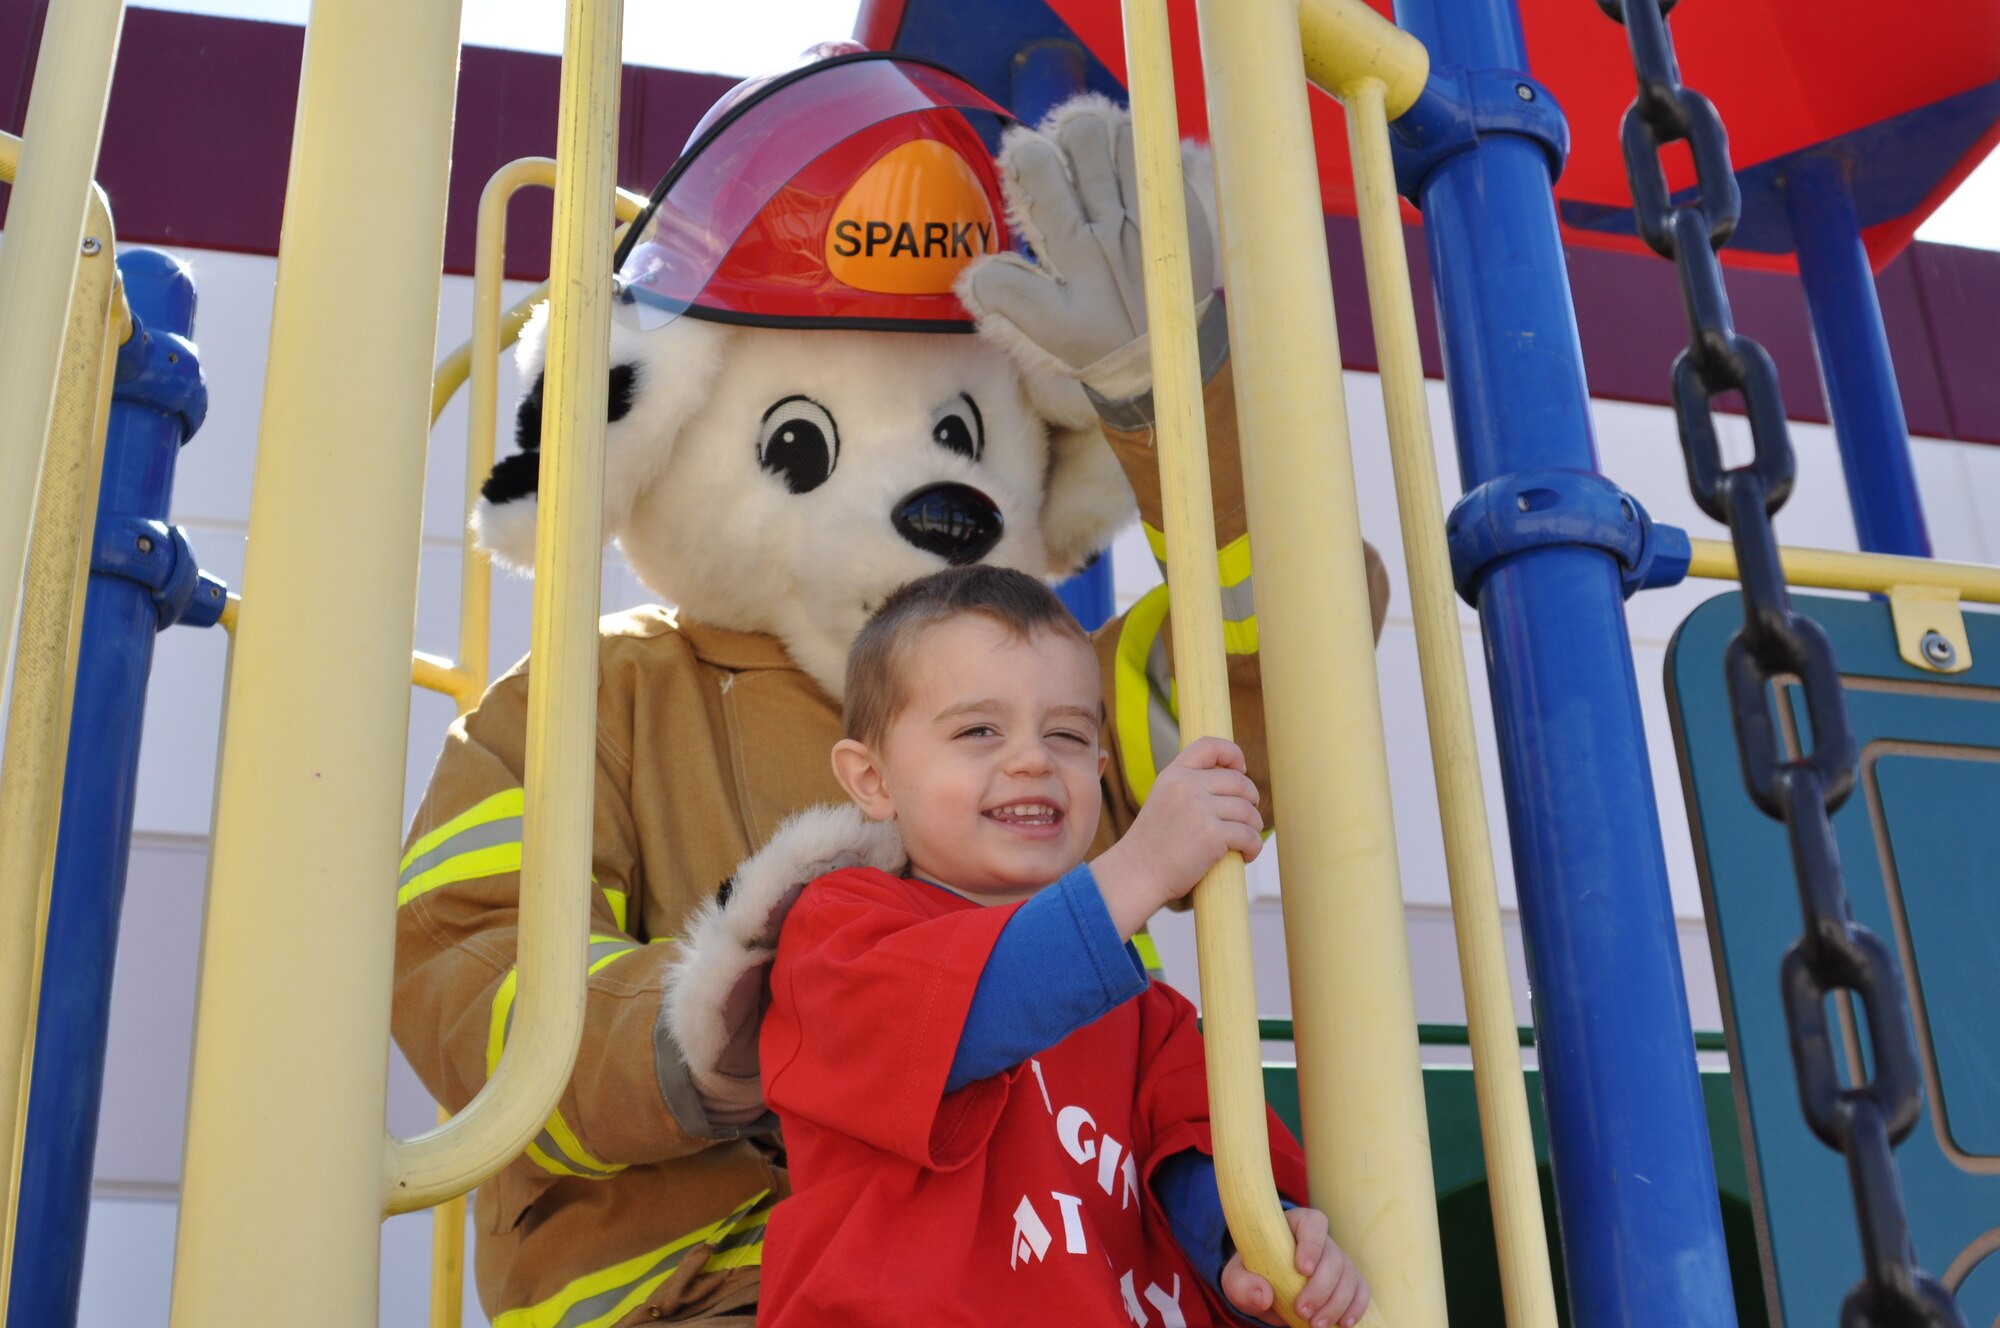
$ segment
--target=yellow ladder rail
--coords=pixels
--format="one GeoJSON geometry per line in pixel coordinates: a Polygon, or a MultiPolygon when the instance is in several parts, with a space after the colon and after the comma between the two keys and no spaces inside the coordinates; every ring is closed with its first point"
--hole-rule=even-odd
{"type": "MultiPolygon", "coordinates": [[[[1301,9],[1289,0],[1197,0],[1220,210],[1238,417],[1256,581],[1266,713],[1284,720],[1269,726],[1272,779],[1280,797],[1312,802],[1279,815],[1285,932],[1299,1049],[1300,1093],[1312,1195],[1339,1242],[1367,1276],[1386,1320],[1399,1325],[1443,1325],[1447,1312],[1386,753],[1334,313],[1305,83],[1301,9]]],[[[1351,5],[1314,7],[1337,14],[1392,60],[1403,46],[1380,18],[1351,5]]]]}
{"type": "MultiPolygon", "coordinates": [[[[1150,344],[1180,731],[1183,745],[1203,736],[1233,737],[1219,587],[1213,573],[1216,543],[1191,277],[1171,57],[1164,0],[1123,0],[1150,344]]],[[[1273,1182],[1259,1055],[1247,892],[1242,858],[1232,852],[1211,868],[1193,892],[1215,1161],[1223,1209],[1246,1266],[1272,1283],[1278,1313],[1290,1324],[1304,1324],[1291,1308],[1305,1281],[1295,1267],[1295,1244],[1273,1182]]]]}
{"type": "MultiPolygon", "coordinates": [[[[72,243],[63,330],[49,348],[56,373],[45,432],[22,451],[42,472],[31,512],[18,640],[0,771],[0,974],[0,1060],[9,1083],[0,1131],[0,1165],[6,1166],[0,1237],[0,1311],[7,1301],[18,1220],[20,1173],[67,743],[106,425],[118,347],[131,333],[116,267],[113,224],[101,190],[85,184],[85,244],[72,243]]],[[[15,179],[21,140],[0,135],[0,179],[15,179]]]]}
{"type": "Polygon", "coordinates": [[[458,5],[355,0],[314,7],[306,35],[281,242],[243,585],[231,658],[216,796],[171,1321],[186,1326],[239,1322],[371,1325],[378,1311],[383,1129],[394,917],[390,875],[402,834],[404,759],[430,373],[442,259],[458,37],[458,5]],[[325,356],[325,330],[366,317],[371,331],[336,358],[325,356]]]}
{"type": "Polygon", "coordinates": [[[1474,1071],[1474,1082],[1507,1322],[1514,1328],[1556,1328],[1557,1310],[1524,1080],[1456,598],[1451,573],[1400,212],[1391,157],[1384,85],[1371,71],[1334,90],[1345,105],[1371,309],[1399,508],[1474,1071]]]}

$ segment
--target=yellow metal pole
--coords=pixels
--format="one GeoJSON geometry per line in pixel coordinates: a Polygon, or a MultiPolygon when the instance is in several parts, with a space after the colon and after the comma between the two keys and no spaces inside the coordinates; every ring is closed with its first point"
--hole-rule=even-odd
{"type": "Polygon", "coordinates": [[[1409,109],[1425,87],[1429,70],[1428,52],[1420,41],[1388,20],[1363,0],[1302,0],[1298,10],[1306,78],[1337,98],[1366,78],[1381,83],[1388,117],[1393,120],[1409,109]]]}
{"type": "Polygon", "coordinates": [[[40,497],[34,508],[16,664],[0,776],[0,896],[5,905],[0,934],[0,991],[7,1015],[0,1025],[0,1068],[6,1077],[5,1110],[0,1115],[0,1163],[6,1167],[0,1223],[0,1310],[7,1300],[18,1221],[19,1184],[45,936],[85,590],[116,349],[130,328],[116,301],[117,279],[108,213],[92,188],[90,232],[103,238],[76,270],[74,290],[67,302],[67,326],[56,347],[60,355],[40,497]]]}
{"type": "MultiPolygon", "coordinates": [[[[1203,736],[1233,737],[1219,588],[1212,573],[1216,544],[1194,311],[1170,41],[1164,0],[1123,0],[1146,292],[1180,729],[1184,745],[1203,736]]],[[[1242,858],[1231,852],[1211,869],[1194,892],[1211,1124],[1219,1190],[1228,1224],[1247,1267],[1272,1282],[1277,1310],[1288,1323],[1303,1324],[1291,1307],[1305,1281],[1295,1268],[1296,1247],[1273,1182],[1262,1081],[1247,896],[1242,858]]]]}
{"type": "MultiPolygon", "coordinates": [[[[93,195],[92,183],[123,16],[124,0],[67,0],[48,9],[6,220],[6,244],[0,247],[0,644],[11,640],[20,606],[29,527],[55,395],[69,307],[93,195]]],[[[111,236],[99,236],[103,251],[110,248],[111,236]]]]}
{"type": "Polygon", "coordinates": [[[1446,1306],[1373,642],[1305,82],[1282,74],[1303,63],[1298,11],[1284,0],[1197,0],[1223,233],[1239,426],[1257,587],[1263,679],[1284,881],[1285,930],[1299,1048],[1300,1086],[1313,1199],[1329,1216],[1334,1236],[1361,1267],[1389,1320],[1399,1325],[1444,1325],[1446,1306]]]}
{"type": "Polygon", "coordinates": [[[1516,1328],[1554,1328],[1557,1313],[1521,1062],[1458,615],[1443,527],[1443,515],[1381,82],[1368,75],[1346,89],[1344,98],[1374,332],[1387,418],[1456,933],[1507,1323],[1516,1328]]]}
{"type": "Polygon", "coordinates": [[[392,1213],[430,1206],[478,1183],[519,1152],[555,1108],[576,1056],[585,998],[582,976],[588,933],[588,891],[575,888],[590,872],[596,724],[597,619],[602,549],[602,444],[608,397],[611,228],[602,208],[614,185],[622,0],[571,0],[565,44],[551,275],[551,317],[546,365],[530,699],[516,1021],[506,1051],[492,1078],[451,1124],[407,1142],[391,1140],[386,1154],[387,1206],[392,1213]]]}
{"type": "MultiPolygon", "coordinates": [[[[1859,553],[1799,547],[1782,547],[1779,554],[1786,582],[1795,586],[1882,593],[1897,585],[1931,586],[1956,590],[1966,600],[2000,604],[2000,567],[1880,554],[1859,553]]],[[[1693,556],[1689,569],[1690,576],[1726,580],[1739,579],[1734,550],[1726,540],[1692,539],[1693,556]]]]}
{"type": "Polygon", "coordinates": [[[390,873],[398,852],[427,421],[455,96],[459,11],[456,1],[350,0],[314,5],[307,32],[286,199],[244,581],[221,747],[171,1321],[180,1328],[267,1322],[347,1328],[376,1322],[394,916],[390,873]],[[330,335],[366,326],[330,354],[330,335]]]}

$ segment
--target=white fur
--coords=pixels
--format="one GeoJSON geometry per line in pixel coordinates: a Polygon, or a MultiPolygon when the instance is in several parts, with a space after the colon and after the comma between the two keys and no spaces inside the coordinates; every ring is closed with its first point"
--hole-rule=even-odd
{"type": "MultiPolygon", "coordinates": [[[[987,494],[1003,515],[1003,536],[984,561],[1044,576],[1070,571],[1090,550],[1101,547],[1132,514],[1129,492],[1107,491],[1088,466],[1052,465],[1048,424],[1032,406],[1012,365],[980,339],[966,335],[733,329],[731,346],[706,396],[670,437],[673,455],[633,499],[627,516],[606,524],[642,582],[698,620],[777,635],[794,659],[834,697],[841,695],[847,649],[872,610],[896,587],[947,564],[903,540],[890,521],[903,497],[932,483],[961,483],[987,494]],[[826,483],[799,495],[758,463],[757,444],[764,415],[774,403],[796,394],[808,397],[832,415],[838,436],[838,460],[826,483]],[[940,447],[930,435],[941,410],[963,411],[961,394],[973,399],[984,427],[984,451],[977,462],[940,447]],[[1055,539],[1042,523],[1050,509],[1060,517],[1055,539]]],[[[1086,440],[1116,470],[1101,435],[1086,440]]]]}
{"type": "MultiPolygon", "coordinates": [[[[612,321],[609,366],[633,365],[635,378],[628,414],[607,426],[605,445],[604,527],[608,542],[628,517],[633,502],[658,476],[670,459],[671,444],[681,424],[699,409],[703,397],[715,379],[733,330],[719,324],[681,317],[654,331],[642,332],[619,319],[612,321]]],[[[481,498],[471,521],[480,543],[502,563],[523,572],[533,569],[537,497],[531,495],[497,506],[481,498]]],[[[549,304],[538,304],[523,329],[514,355],[523,381],[532,383],[545,366],[549,304]]]]}
{"type": "Polygon", "coordinates": [[[804,886],[821,875],[860,865],[898,873],[907,862],[894,822],[868,822],[855,807],[821,805],[798,812],[782,823],[769,842],[737,868],[726,904],[711,900],[697,910],[683,930],[679,963],[668,972],[666,1022],[699,1089],[713,1082],[746,1079],[738,1070],[753,1056],[765,971],[774,958],[782,922],[804,886]]]}

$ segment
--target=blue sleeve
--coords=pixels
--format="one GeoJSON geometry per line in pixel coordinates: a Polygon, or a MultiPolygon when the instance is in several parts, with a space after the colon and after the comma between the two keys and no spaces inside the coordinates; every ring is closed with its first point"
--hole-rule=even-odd
{"type": "MultiPolygon", "coordinates": [[[[1235,1250],[1222,1209],[1213,1157],[1192,1148],[1165,1159],[1152,1171],[1151,1189],[1168,1219],[1171,1230],[1193,1269],[1206,1281],[1222,1305],[1228,1306],[1237,1323],[1259,1324],[1263,1321],[1240,1313],[1230,1306],[1220,1287],[1220,1274],[1235,1250]]],[[[1288,1209],[1296,1206],[1284,1199],[1283,1206],[1288,1209]]]]}
{"type": "Polygon", "coordinates": [[[979,978],[946,1085],[947,1093],[1012,1067],[1045,1050],[1145,989],[1148,978],[1135,952],[1120,940],[1088,865],[1081,865],[1021,905],[1002,931],[979,978]]]}

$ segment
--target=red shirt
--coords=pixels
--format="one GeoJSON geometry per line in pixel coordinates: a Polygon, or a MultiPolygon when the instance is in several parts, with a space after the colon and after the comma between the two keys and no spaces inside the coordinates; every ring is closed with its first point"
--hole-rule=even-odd
{"type": "MultiPolygon", "coordinates": [[[[823,876],[806,890],[784,925],[760,1042],[765,1094],[782,1123],[795,1192],[771,1216],[765,1247],[759,1323],[785,1328],[1040,1324],[1193,1327],[1231,1321],[1180,1251],[1149,1185],[1153,1166],[1186,1149],[1210,1151],[1204,1062],[1193,1006],[1160,982],[1025,1063],[947,1095],[944,1088],[967,1011],[989,953],[1015,908],[980,906],[930,885],[863,868],[823,876]]],[[[1282,1190],[1304,1192],[1303,1162],[1296,1145],[1272,1117],[1272,1145],[1282,1190]]]]}

